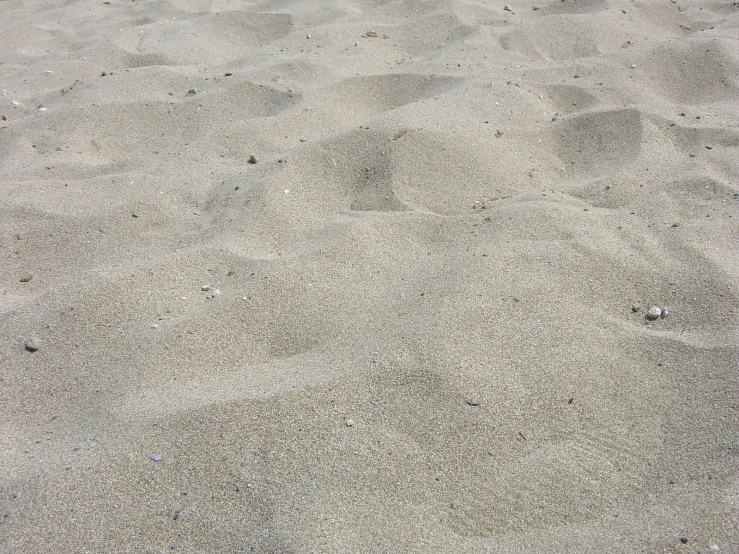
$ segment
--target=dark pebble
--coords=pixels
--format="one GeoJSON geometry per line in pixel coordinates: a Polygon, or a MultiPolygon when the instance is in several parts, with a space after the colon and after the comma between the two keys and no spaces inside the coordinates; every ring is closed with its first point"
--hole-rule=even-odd
{"type": "Polygon", "coordinates": [[[684,537],[683,537],[679,539],[682,544],[687,544],[688,542],[688,538],[684,537]]]}

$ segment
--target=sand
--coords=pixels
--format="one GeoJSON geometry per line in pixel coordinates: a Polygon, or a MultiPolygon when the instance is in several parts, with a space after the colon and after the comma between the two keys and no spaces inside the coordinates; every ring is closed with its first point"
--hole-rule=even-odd
{"type": "Polygon", "coordinates": [[[0,553],[200,552],[673,553],[739,552],[739,247],[739,9],[732,1],[528,0],[505,2],[485,0],[134,0],[2,0],[0,15],[0,553]],[[665,318],[645,319],[651,306],[665,310],[665,318]]]}

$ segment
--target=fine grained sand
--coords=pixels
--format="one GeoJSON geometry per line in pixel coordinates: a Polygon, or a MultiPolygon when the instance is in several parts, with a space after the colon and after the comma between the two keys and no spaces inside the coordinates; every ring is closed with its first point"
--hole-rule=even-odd
{"type": "Polygon", "coordinates": [[[739,552],[738,364],[739,354],[739,11],[732,1],[545,0],[512,2],[481,0],[66,1],[4,0],[0,3],[0,410],[0,552],[494,552],[739,552]],[[644,314],[653,305],[668,309],[669,317],[648,323],[644,314]],[[33,336],[40,342],[34,354],[23,346],[33,336]]]}

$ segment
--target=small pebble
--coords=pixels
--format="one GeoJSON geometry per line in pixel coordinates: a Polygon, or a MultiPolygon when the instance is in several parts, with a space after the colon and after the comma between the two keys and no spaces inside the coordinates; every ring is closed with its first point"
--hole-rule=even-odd
{"type": "Polygon", "coordinates": [[[211,292],[211,297],[215,297],[220,295],[221,293],[222,292],[218,289],[213,289],[211,292]]]}
{"type": "Polygon", "coordinates": [[[194,95],[198,94],[202,92],[200,89],[196,88],[192,88],[188,90],[188,95],[194,95]]]}
{"type": "Polygon", "coordinates": [[[659,307],[653,306],[651,307],[650,307],[647,313],[647,319],[651,320],[655,320],[660,318],[662,314],[662,310],[659,307]]]}
{"type": "Polygon", "coordinates": [[[201,291],[208,291],[210,290],[210,286],[208,285],[202,285],[201,287],[201,291]]]}
{"type": "Polygon", "coordinates": [[[681,536],[680,541],[683,544],[687,544],[688,542],[688,538],[684,537],[682,537],[681,536]]]}
{"type": "Polygon", "coordinates": [[[39,350],[40,346],[40,341],[37,337],[32,337],[25,341],[25,349],[30,352],[35,352],[39,350]]]}
{"type": "Polygon", "coordinates": [[[152,461],[156,462],[160,462],[163,459],[161,455],[153,454],[151,455],[149,455],[149,457],[152,461]]]}
{"type": "Polygon", "coordinates": [[[20,277],[20,282],[25,283],[31,281],[33,277],[32,276],[31,274],[25,274],[20,277]]]}
{"type": "Polygon", "coordinates": [[[669,311],[666,309],[668,308],[663,308],[661,311],[660,317],[663,319],[667,318],[669,315],[669,311]]]}
{"type": "Polygon", "coordinates": [[[508,12],[512,12],[512,8],[508,5],[505,5],[503,9],[508,12]]]}
{"type": "Polygon", "coordinates": [[[155,329],[159,328],[159,325],[157,324],[151,324],[150,327],[151,329],[155,329]]]}
{"type": "Polygon", "coordinates": [[[346,419],[345,423],[347,427],[352,427],[354,425],[354,421],[351,419],[346,419]]]}
{"type": "Polygon", "coordinates": [[[466,402],[467,405],[475,407],[480,405],[480,402],[476,399],[467,399],[466,402]]]}
{"type": "Polygon", "coordinates": [[[250,164],[255,164],[258,162],[258,158],[254,155],[250,155],[249,159],[246,161],[250,164]]]}
{"type": "Polygon", "coordinates": [[[710,551],[714,552],[718,552],[720,551],[720,547],[718,545],[714,544],[709,547],[710,551]]]}

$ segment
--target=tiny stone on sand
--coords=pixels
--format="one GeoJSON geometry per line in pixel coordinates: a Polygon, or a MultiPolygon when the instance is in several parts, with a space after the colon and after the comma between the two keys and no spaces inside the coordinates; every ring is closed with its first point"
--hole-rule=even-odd
{"type": "Polygon", "coordinates": [[[152,461],[156,462],[160,462],[163,459],[161,455],[156,454],[152,454],[148,456],[152,461]]]}
{"type": "Polygon", "coordinates": [[[649,309],[646,316],[648,320],[655,320],[659,319],[662,315],[662,309],[656,306],[653,306],[649,308],[649,309]]]}
{"type": "Polygon", "coordinates": [[[30,352],[35,352],[39,350],[40,346],[40,341],[39,339],[35,337],[30,337],[32,338],[27,339],[25,343],[25,349],[30,352]]]}

